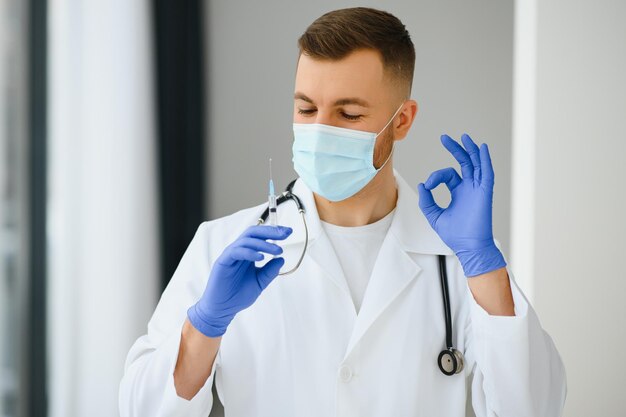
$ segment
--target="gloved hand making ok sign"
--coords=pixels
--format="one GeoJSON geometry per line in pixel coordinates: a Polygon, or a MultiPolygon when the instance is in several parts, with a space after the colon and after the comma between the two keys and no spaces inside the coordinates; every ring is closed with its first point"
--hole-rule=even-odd
{"type": "Polygon", "coordinates": [[[492,232],[492,210],[494,179],[494,173],[487,144],[482,144],[480,149],[466,133],[461,138],[466,149],[447,135],[441,135],[441,142],[460,164],[463,177],[460,177],[455,169],[451,167],[433,172],[425,182],[418,185],[419,206],[430,224],[444,242],[454,251],[462,266],[467,277],[483,274],[507,266],[504,257],[496,246],[492,232]],[[441,183],[445,183],[451,193],[451,203],[444,209],[437,205],[431,191],[441,183]]]}
{"type": "Polygon", "coordinates": [[[223,335],[231,321],[238,312],[252,305],[262,292],[273,280],[278,274],[285,260],[281,257],[271,260],[261,267],[256,267],[254,262],[263,260],[262,252],[274,255],[282,254],[282,248],[274,243],[267,242],[268,239],[279,240],[285,240],[292,232],[292,228],[281,226],[251,226],[242,233],[233,243],[226,247],[222,254],[217,258],[213,266],[204,292],[200,300],[188,309],[187,315],[192,325],[203,334],[210,337],[218,337],[223,335]]]}

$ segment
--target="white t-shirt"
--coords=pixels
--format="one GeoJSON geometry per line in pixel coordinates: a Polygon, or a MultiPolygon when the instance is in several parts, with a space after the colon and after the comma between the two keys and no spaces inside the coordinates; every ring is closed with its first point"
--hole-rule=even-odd
{"type": "Polygon", "coordinates": [[[350,227],[340,226],[321,221],[324,230],[331,242],[344,273],[357,313],[359,312],[369,280],[379,252],[395,213],[395,208],[381,219],[373,223],[362,226],[350,227]]]}

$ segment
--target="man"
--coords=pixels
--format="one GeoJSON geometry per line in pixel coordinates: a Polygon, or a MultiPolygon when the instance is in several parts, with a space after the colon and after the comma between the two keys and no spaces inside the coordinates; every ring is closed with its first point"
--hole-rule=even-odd
{"type": "Polygon", "coordinates": [[[557,350],[512,277],[492,233],[491,217],[494,176],[487,145],[477,146],[467,134],[462,137],[463,146],[444,134],[441,141],[461,165],[461,176],[453,167],[436,171],[414,192],[392,167],[394,143],[406,137],[417,112],[417,103],[409,98],[416,54],[408,33],[398,19],[386,12],[363,7],[329,12],[315,21],[300,38],[294,101],[293,166],[300,176],[293,189],[305,206],[309,245],[300,267],[292,275],[276,275],[297,263],[306,237],[298,212],[287,204],[279,208],[279,227],[253,226],[266,204],[201,224],[162,297],[144,335],[130,349],[120,390],[121,416],[207,416],[211,409],[213,380],[228,416],[560,416],[566,395],[565,371],[557,350]],[[452,344],[459,352],[457,368],[446,374],[437,357],[447,346],[437,255],[446,255],[451,310],[452,344]],[[436,204],[430,191],[443,182],[451,190],[452,202],[444,210],[436,204]]]}

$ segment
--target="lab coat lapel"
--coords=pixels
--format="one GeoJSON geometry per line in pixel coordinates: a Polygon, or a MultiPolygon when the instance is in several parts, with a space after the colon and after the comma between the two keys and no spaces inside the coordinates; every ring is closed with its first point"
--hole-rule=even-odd
{"type": "Polygon", "coordinates": [[[320,268],[324,271],[326,276],[342,291],[344,292],[349,301],[351,298],[350,291],[341,266],[336,253],[326,233],[321,232],[314,242],[312,242],[308,251],[310,256],[320,268]]]}
{"type": "Polygon", "coordinates": [[[346,350],[344,359],[348,357],[354,347],[372,324],[383,312],[421,272],[422,268],[412,260],[408,253],[402,248],[393,234],[388,233],[383,242],[372,272],[357,319],[346,350]]]}
{"type": "Polygon", "coordinates": [[[348,344],[344,359],[348,357],[356,345],[372,324],[420,274],[422,267],[411,257],[410,253],[419,253],[452,255],[453,251],[445,245],[427,222],[419,208],[417,195],[398,173],[394,170],[398,192],[398,199],[394,216],[388,232],[384,240],[374,266],[357,320],[348,344]]]}
{"type": "MultiPolygon", "coordinates": [[[[306,211],[306,220],[309,234],[308,238],[309,242],[306,255],[312,259],[332,282],[351,299],[349,289],[340,263],[331,242],[322,228],[312,192],[303,182],[300,178],[295,183],[293,193],[299,197],[306,211]]],[[[288,225],[294,228],[293,234],[280,245],[284,248],[289,245],[302,245],[306,237],[306,233],[302,224],[301,216],[296,209],[290,207],[289,210],[278,210],[279,215],[278,218],[279,224],[288,225]]],[[[285,204],[294,204],[291,202],[285,204]]]]}

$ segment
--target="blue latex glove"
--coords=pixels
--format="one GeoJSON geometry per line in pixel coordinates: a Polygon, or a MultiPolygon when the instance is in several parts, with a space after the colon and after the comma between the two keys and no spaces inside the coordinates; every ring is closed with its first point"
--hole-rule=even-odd
{"type": "Polygon", "coordinates": [[[419,206],[430,224],[444,242],[454,251],[460,262],[467,277],[483,274],[507,266],[504,257],[496,246],[492,232],[492,209],[494,178],[494,173],[487,144],[482,144],[480,149],[467,134],[463,134],[461,139],[466,149],[447,135],[441,135],[441,142],[460,164],[463,178],[459,177],[457,171],[451,167],[433,172],[425,183],[418,184],[419,206]],[[435,203],[431,190],[444,182],[451,193],[451,201],[447,208],[443,209],[435,203]]]}
{"type": "Polygon", "coordinates": [[[222,254],[217,258],[213,266],[204,292],[200,300],[188,309],[187,315],[192,325],[203,334],[210,337],[218,337],[223,335],[231,321],[237,313],[253,304],[261,293],[273,280],[278,274],[285,261],[282,257],[274,258],[261,267],[256,267],[254,262],[263,260],[264,256],[260,252],[276,255],[282,254],[282,248],[274,243],[267,242],[266,239],[283,240],[292,233],[292,228],[280,226],[251,226],[242,233],[233,243],[226,247],[222,254]]]}

